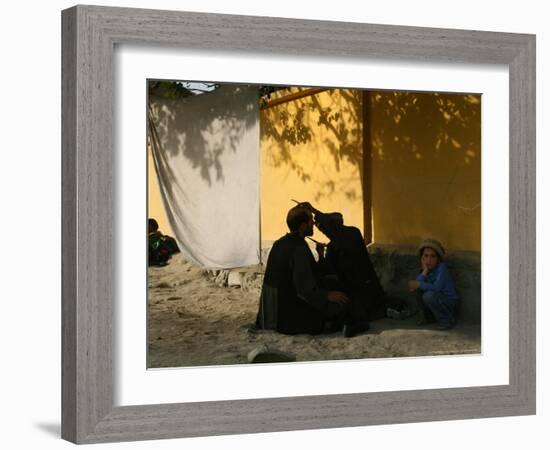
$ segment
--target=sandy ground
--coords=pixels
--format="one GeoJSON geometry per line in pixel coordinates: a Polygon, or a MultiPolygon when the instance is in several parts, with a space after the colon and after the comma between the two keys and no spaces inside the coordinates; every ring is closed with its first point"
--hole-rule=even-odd
{"type": "Polygon", "coordinates": [[[148,275],[148,367],[173,367],[239,364],[248,363],[248,353],[263,344],[275,349],[294,355],[297,361],[306,361],[462,354],[473,354],[481,352],[480,324],[459,323],[453,330],[439,331],[432,324],[421,328],[415,325],[416,317],[405,320],[382,319],[371,323],[371,329],[365,334],[350,338],[343,338],[340,333],[312,336],[307,335],[287,336],[270,331],[248,332],[248,326],[254,322],[258,304],[260,280],[254,273],[247,274],[252,281],[243,283],[244,288],[220,286],[212,274],[186,261],[179,253],[165,267],[150,267],[148,275]]]}

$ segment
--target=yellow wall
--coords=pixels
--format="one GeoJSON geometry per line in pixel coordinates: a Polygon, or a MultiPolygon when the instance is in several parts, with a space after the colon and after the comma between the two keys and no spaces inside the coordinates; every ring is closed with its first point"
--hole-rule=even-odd
{"type": "Polygon", "coordinates": [[[158,183],[158,180],[150,147],[148,146],[147,154],[148,162],[148,189],[147,193],[148,197],[147,201],[148,209],[148,217],[156,219],[159,225],[160,232],[173,236],[172,230],[169,224],[162,201],[158,183]]]}
{"type": "MultiPolygon", "coordinates": [[[[362,178],[363,161],[362,140],[362,96],[359,91],[334,89],[262,109],[260,119],[260,140],[261,166],[260,171],[261,237],[264,242],[276,240],[287,232],[286,215],[289,209],[295,205],[291,200],[308,201],[322,211],[340,211],[344,216],[345,223],[363,229],[363,201],[362,178]]],[[[272,93],[270,101],[298,92],[302,88],[293,88],[272,93]]],[[[322,234],[316,230],[314,239],[326,241],[322,234]]]]}
{"type": "MultiPolygon", "coordinates": [[[[371,186],[373,242],[416,246],[424,237],[433,237],[440,240],[449,249],[480,251],[481,245],[481,96],[467,95],[372,91],[364,94],[360,91],[334,89],[262,110],[260,116],[260,153],[261,229],[262,241],[273,241],[287,232],[285,220],[288,209],[294,205],[290,200],[308,201],[323,211],[342,211],[346,223],[364,230],[363,186],[371,186]],[[363,151],[372,155],[369,181],[363,185],[363,151]],[[370,137],[363,148],[363,97],[367,116],[365,135],[370,137]]],[[[164,233],[171,233],[161,200],[152,158],[149,151],[149,183],[148,187],[149,217],[155,217],[164,233]]],[[[292,88],[272,94],[270,101],[302,89],[292,88]]],[[[326,241],[317,230],[314,238],[326,241]]]]}
{"type": "Polygon", "coordinates": [[[367,103],[369,115],[365,123],[370,126],[372,162],[372,205],[374,241],[380,243],[417,245],[424,237],[433,237],[440,240],[446,248],[479,251],[481,246],[481,96],[467,95],[384,92],[370,92],[367,103]]]}

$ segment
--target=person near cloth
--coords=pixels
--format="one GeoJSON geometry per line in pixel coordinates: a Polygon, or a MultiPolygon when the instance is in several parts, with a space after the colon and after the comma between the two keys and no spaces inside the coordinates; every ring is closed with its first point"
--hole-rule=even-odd
{"type": "Polygon", "coordinates": [[[416,279],[408,282],[409,290],[417,293],[417,301],[420,313],[420,318],[416,324],[423,325],[433,322],[438,322],[438,328],[443,330],[452,328],[456,323],[456,316],[459,304],[459,298],[451,275],[447,266],[443,261],[445,257],[445,250],[439,241],[432,239],[427,239],[420,244],[418,251],[420,258],[421,270],[416,279]]]}
{"type": "Polygon", "coordinates": [[[318,243],[319,262],[324,269],[325,277],[334,280],[335,286],[340,289],[356,302],[362,305],[369,320],[375,320],[385,317],[388,304],[388,300],[373,266],[363,237],[359,229],[355,227],[344,225],[343,215],[338,212],[324,213],[316,209],[309,202],[299,203],[315,214],[315,226],[330,240],[325,251],[318,243]]]}
{"type": "Polygon", "coordinates": [[[367,330],[368,325],[361,310],[357,310],[346,294],[337,290],[330,290],[323,288],[320,282],[318,268],[312,253],[304,238],[313,234],[313,215],[307,208],[296,206],[289,210],[286,221],[290,231],[274,243],[270,251],[266,265],[255,328],[273,330],[285,334],[317,334],[342,330],[345,337],[352,337],[367,330]]]}
{"type": "Polygon", "coordinates": [[[159,229],[158,222],[153,218],[148,218],[148,266],[161,266],[166,265],[171,256],[180,251],[175,239],[169,236],[162,234],[159,229]]]}

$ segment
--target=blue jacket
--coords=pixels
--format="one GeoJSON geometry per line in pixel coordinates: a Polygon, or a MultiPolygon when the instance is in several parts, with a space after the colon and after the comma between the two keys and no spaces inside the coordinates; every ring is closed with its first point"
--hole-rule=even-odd
{"type": "Polygon", "coordinates": [[[439,263],[426,277],[421,272],[415,279],[420,282],[420,289],[423,291],[431,291],[440,292],[450,299],[458,299],[458,295],[456,291],[452,277],[447,267],[444,263],[439,263]]]}

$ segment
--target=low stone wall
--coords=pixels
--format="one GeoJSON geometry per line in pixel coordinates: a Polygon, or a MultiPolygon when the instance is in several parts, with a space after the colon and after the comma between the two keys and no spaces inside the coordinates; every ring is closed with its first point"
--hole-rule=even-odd
{"type": "MultiPolygon", "coordinates": [[[[420,264],[416,248],[375,244],[369,246],[368,250],[375,269],[385,290],[390,296],[402,299],[411,305],[412,310],[416,309],[415,294],[410,293],[407,288],[407,281],[415,278],[418,273],[420,264]]],[[[479,252],[453,252],[448,255],[446,262],[453,277],[461,302],[459,317],[461,321],[479,323],[481,319],[481,258],[479,252]]],[[[263,276],[263,265],[251,267],[218,271],[210,271],[210,275],[215,283],[221,286],[240,287],[248,291],[255,291],[259,297],[263,276]]],[[[266,261],[270,249],[263,249],[262,254],[262,260],[266,261]]]]}

